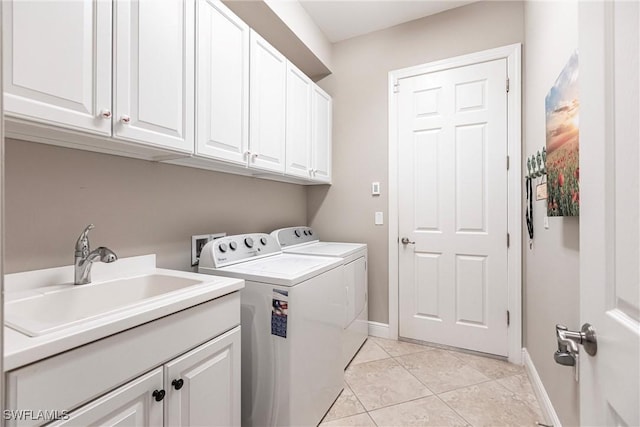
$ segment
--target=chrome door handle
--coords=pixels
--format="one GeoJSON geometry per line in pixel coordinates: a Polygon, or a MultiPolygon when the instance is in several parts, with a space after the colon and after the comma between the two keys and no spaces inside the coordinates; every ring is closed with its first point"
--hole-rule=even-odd
{"type": "Polygon", "coordinates": [[[415,241],[410,241],[407,237],[403,237],[402,239],[401,237],[401,243],[405,245],[408,244],[415,244],[415,241]]]}
{"type": "Polygon", "coordinates": [[[586,353],[593,357],[597,352],[597,342],[595,330],[593,328],[589,323],[585,323],[582,327],[580,331],[571,331],[562,325],[556,325],[556,333],[558,345],[558,353],[564,353],[568,352],[575,355],[578,351],[577,344],[581,344],[584,348],[586,353]]]}

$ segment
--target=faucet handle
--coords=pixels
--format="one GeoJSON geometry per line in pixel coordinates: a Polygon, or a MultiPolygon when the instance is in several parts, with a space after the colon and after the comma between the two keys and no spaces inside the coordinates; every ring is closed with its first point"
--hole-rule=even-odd
{"type": "Polygon", "coordinates": [[[90,224],[86,226],[86,227],[79,237],[76,243],[75,251],[75,255],[78,256],[84,257],[88,256],[90,248],[89,244],[88,235],[89,231],[95,228],[94,224],[90,224]]]}

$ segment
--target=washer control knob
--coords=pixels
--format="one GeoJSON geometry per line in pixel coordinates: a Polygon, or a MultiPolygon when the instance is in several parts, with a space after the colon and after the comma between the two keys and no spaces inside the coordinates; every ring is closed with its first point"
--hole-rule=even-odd
{"type": "Polygon", "coordinates": [[[226,252],[228,247],[226,243],[220,243],[218,247],[220,252],[224,253],[226,252]]]}
{"type": "Polygon", "coordinates": [[[308,235],[308,231],[306,230],[303,231],[303,232],[306,237],[308,235]]]}
{"type": "Polygon", "coordinates": [[[301,237],[301,235],[300,230],[297,230],[297,228],[294,232],[295,236],[297,237],[301,237]]]}
{"type": "Polygon", "coordinates": [[[237,249],[237,243],[235,241],[231,241],[229,244],[230,249],[234,251],[237,249]]]}
{"type": "Polygon", "coordinates": [[[254,244],[254,242],[252,238],[250,237],[248,237],[244,239],[244,241],[245,245],[249,248],[252,248],[254,244]]]}
{"type": "Polygon", "coordinates": [[[313,233],[311,229],[308,230],[308,235],[311,236],[313,235],[313,233]]]}
{"type": "Polygon", "coordinates": [[[262,237],[260,240],[260,243],[264,246],[266,246],[267,242],[267,238],[266,237],[262,237]]]}

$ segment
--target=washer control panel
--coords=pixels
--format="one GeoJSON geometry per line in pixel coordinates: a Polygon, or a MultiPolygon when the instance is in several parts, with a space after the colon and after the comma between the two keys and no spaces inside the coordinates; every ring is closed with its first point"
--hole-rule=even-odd
{"type": "Polygon", "coordinates": [[[281,253],[280,247],[275,237],[262,233],[253,233],[251,234],[237,235],[220,238],[210,242],[202,249],[200,260],[200,267],[207,268],[218,268],[255,258],[273,254],[281,253]]]}
{"type": "Polygon", "coordinates": [[[298,227],[293,227],[276,230],[272,233],[276,238],[281,247],[284,248],[303,243],[318,241],[318,237],[311,227],[300,226],[298,227]]]}

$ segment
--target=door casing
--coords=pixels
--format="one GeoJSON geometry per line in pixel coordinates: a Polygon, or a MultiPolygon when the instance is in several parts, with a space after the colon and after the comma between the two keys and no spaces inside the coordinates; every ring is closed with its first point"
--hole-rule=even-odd
{"type": "Polygon", "coordinates": [[[397,116],[398,108],[395,87],[399,80],[423,74],[471,65],[477,63],[506,58],[509,87],[507,111],[508,117],[508,154],[510,161],[508,172],[508,232],[510,236],[510,244],[508,252],[508,308],[510,315],[510,324],[508,330],[508,361],[518,364],[522,364],[522,206],[521,202],[522,186],[521,82],[521,44],[513,44],[505,46],[389,72],[388,79],[389,119],[389,163],[388,167],[389,199],[388,213],[389,221],[388,252],[389,260],[389,326],[388,339],[398,339],[399,323],[399,218],[398,205],[399,199],[398,166],[398,127],[397,116]]]}

